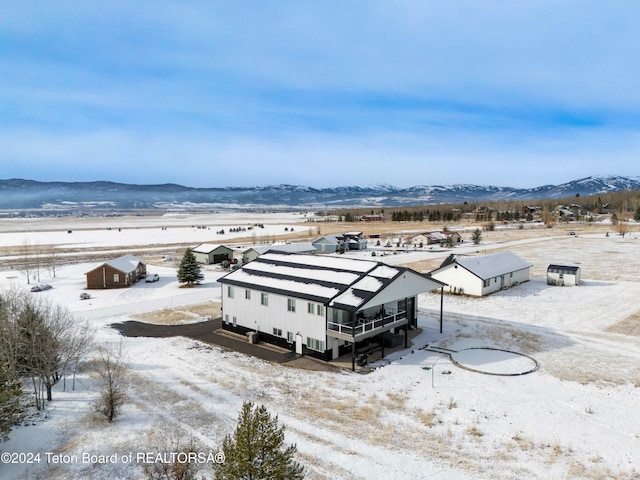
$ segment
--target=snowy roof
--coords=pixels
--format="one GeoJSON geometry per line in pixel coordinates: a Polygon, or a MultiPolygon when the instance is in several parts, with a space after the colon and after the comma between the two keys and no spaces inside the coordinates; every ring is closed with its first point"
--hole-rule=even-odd
{"type": "Polygon", "coordinates": [[[355,311],[374,297],[408,269],[403,267],[392,267],[379,262],[339,257],[268,252],[240,269],[230,273],[220,279],[220,283],[258,289],[295,297],[310,299],[343,309],[355,311]]]}
{"type": "Polygon", "coordinates": [[[550,272],[559,271],[576,272],[580,270],[580,267],[567,265],[550,264],[548,267],[547,271],[550,272]]]}
{"type": "Polygon", "coordinates": [[[308,242],[296,242],[292,243],[276,243],[272,245],[268,248],[268,251],[277,252],[299,253],[310,252],[315,252],[316,248],[312,244],[308,242]]]}
{"type": "Polygon", "coordinates": [[[230,248],[222,245],[204,243],[200,245],[192,249],[194,250],[191,251],[198,253],[203,253],[208,254],[219,248],[223,248],[228,249],[230,248]]]}
{"type": "Polygon", "coordinates": [[[516,255],[507,251],[481,256],[469,256],[453,255],[448,258],[443,263],[440,268],[451,264],[456,263],[480,278],[485,280],[491,278],[508,273],[530,268],[532,265],[516,255]]]}
{"type": "Polygon", "coordinates": [[[92,271],[99,268],[103,265],[107,265],[113,268],[122,272],[128,273],[136,270],[136,269],[140,263],[145,264],[142,260],[132,255],[126,255],[116,259],[106,262],[91,270],[92,271]]]}

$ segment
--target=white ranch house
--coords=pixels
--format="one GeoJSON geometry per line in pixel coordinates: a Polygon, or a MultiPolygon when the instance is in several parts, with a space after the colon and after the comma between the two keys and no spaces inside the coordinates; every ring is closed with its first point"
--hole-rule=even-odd
{"type": "Polygon", "coordinates": [[[405,346],[408,338],[406,329],[417,325],[417,294],[444,287],[441,282],[404,267],[391,267],[380,262],[339,257],[269,252],[221,278],[223,328],[241,334],[258,333],[260,340],[326,360],[335,359],[351,351],[354,368],[357,344],[388,331],[404,329],[405,346]]]}
{"type": "Polygon", "coordinates": [[[528,281],[531,264],[511,252],[506,251],[493,254],[479,256],[457,255],[451,255],[444,261],[440,267],[428,274],[433,278],[448,285],[445,289],[450,293],[467,295],[480,297],[528,281]]]}

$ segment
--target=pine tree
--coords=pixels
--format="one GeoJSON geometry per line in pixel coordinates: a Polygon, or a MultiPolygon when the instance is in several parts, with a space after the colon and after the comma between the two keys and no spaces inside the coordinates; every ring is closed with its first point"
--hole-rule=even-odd
{"type": "Polygon", "coordinates": [[[238,424],[232,436],[227,434],[223,442],[224,463],[215,463],[215,478],[219,480],[297,480],[303,478],[303,467],[292,458],[297,451],[295,444],[283,448],[285,426],[278,426],[278,416],[272,417],[264,406],[254,407],[253,402],[244,402],[238,420],[238,424]]]}
{"type": "Polygon", "coordinates": [[[482,240],[482,233],[480,229],[478,228],[477,228],[473,231],[471,239],[474,245],[479,245],[482,240]]]}
{"type": "Polygon", "coordinates": [[[184,283],[189,287],[200,284],[204,277],[201,271],[201,267],[197,262],[192,250],[189,247],[185,252],[177,272],[177,275],[179,283],[184,283]]]}
{"type": "Polygon", "coordinates": [[[0,364],[0,441],[7,441],[11,428],[22,419],[22,410],[20,402],[22,392],[20,380],[12,379],[10,374],[8,365],[4,362],[0,364]]]}

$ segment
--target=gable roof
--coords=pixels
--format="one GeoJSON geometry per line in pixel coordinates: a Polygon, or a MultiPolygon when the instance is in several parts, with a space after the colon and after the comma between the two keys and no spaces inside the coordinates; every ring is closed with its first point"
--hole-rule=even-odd
{"type": "Polygon", "coordinates": [[[208,254],[214,251],[219,248],[223,248],[227,250],[232,250],[232,249],[223,245],[204,243],[192,249],[192,252],[199,253],[208,254]]]}
{"type": "Polygon", "coordinates": [[[274,253],[269,252],[239,269],[219,279],[219,283],[259,289],[288,296],[316,301],[345,310],[355,311],[365,304],[405,272],[410,271],[430,282],[434,282],[434,288],[439,287],[441,283],[403,267],[391,267],[380,262],[336,257],[300,254],[274,253]]]}
{"type": "Polygon", "coordinates": [[[316,248],[312,244],[308,242],[294,242],[292,243],[275,243],[268,247],[266,251],[276,252],[299,253],[311,252],[315,252],[316,248]]]}
{"type": "Polygon", "coordinates": [[[125,273],[129,273],[135,271],[140,263],[144,265],[147,264],[138,258],[132,255],[125,255],[97,266],[90,271],[95,270],[105,265],[107,265],[117,270],[125,273]]]}
{"type": "Polygon", "coordinates": [[[563,271],[576,273],[581,268],[577,266],[562,265],[554,264],[550,264],[547,270],[548,272],[552,272],[561,270],[563,271]]]}
{"type": "Polygon", "coordinates": [[[498,276],[532,267],[532,265],[516,255],[507,251],[492,254],[479,256],[450,255],[441,265],[437,270],[455,263],[464,268],[479,278],[484,280],[498,276]]]}

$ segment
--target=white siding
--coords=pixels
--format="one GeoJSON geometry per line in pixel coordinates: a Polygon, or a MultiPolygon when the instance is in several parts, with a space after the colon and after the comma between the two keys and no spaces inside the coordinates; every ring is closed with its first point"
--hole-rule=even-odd
{"type": "Polygon", "coordinates": [[[467,270],[458,265],[452,264],[433,274],[432,277],[448,284],[445,290],[451,293],[460,293],[473,296],[483,296],[515,285],[529,280],[529,269],[523,269],[518,271],[507,273],[486,279],[489,285],[485,286],[485,281],[467,270]]]}
{"type": "Polygon", "coordinates": [[[282,336],[286,338],[287,332],[300,333],[305,343],[308,336],[326,342],[326,320],[324,315],[318,315],[316,306],[314,314],[308,313],[307,300],[296,298],[296,312],[288,312],[288,301],[289,297],[268,292],[268,306],[261,305],[261,290],[251,290],[250,300],[245,298],[244,287],[236,287],[234,298],[229,298],[225,289],[225,295],[223,301],[223,318],[236,318],[237,325],[254,330],[272,335],[274,328],[282,330],[282,336]],[[239,290],[242,294],[238,295],[239,290]]]}
{"type": "Polygon", "coordinates": [[[437,273],[432,274],[432,277],[449,285],[445,287],[445,290],[451,293],[455,292],[475,296],[481,296],[483,293],[483,280],[462,267],[453,264],[445,267],[437,273]]]}

